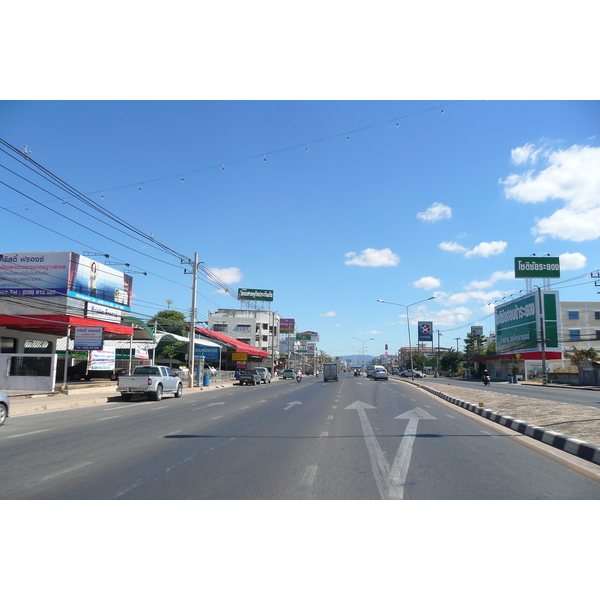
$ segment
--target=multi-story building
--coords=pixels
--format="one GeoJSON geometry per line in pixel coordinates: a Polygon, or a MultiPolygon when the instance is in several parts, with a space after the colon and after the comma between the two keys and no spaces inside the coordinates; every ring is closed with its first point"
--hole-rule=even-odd
{"type": "Polygon", "coordinates": [[[276,359],[279,353],[279,340],[280,318],[277,312],[253,310],[243,310],[219,308],[216,312],[208,314],[208,329],[216,332],[223,333],[232,338],[265,351],[272,357],[276,359]]]}
{"type": "Polygon", "coordinates": [[[560,302],[561,322],[561,339],[564,351],[570,350],[574,347],[579,350],[593,348],[600,353],[600,302],[560,302]]]}

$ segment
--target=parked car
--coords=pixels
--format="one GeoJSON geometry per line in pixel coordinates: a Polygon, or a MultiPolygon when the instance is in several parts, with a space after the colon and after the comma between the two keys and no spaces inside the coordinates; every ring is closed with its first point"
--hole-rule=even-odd
{"type": "Polygon", "coordinates": [[[295,373],[293,369],[286,369],[283,371],[282,378],[284,379],[288,379],[286,378],[293,379],[295,378],[295,373]]]}
{"type": "Polygon", "coordinates": [[[239,385],[255,385],[259,384],[260,386],[262,380],[261,375],[256,369],[247,369],[239,374],[238,381],[239,385]]]}
{"type": "Polygon", "coordinates": [[[117,392],[119,392],[124,400],[129,400],[135,394],[145,394],[156,400],[161,400],[164,393],[172,393],[177,398],[181,397],[183,393],[183,385],[181,380],[169,367],[161,366],[143,365],[136,367],[131,375],[120,377],[117,386],[117,392]]]}
{"type": "Polygon", "coordinates": [[[9,415],[9,400],[6,394],[0,391],[0,426],[4,424],[9,415]]]}
{"type": "Polygon", "coordinates": [[[372,378],[374,380],[388,380],[388,373],[386,369],[382,367],[380,368],[376,368],[373,373],[372,378]]]}
{"type": "Polygon", "coordinates": [[[261,383],[270,383],[271,381],[271,374],[269,370],[265,367],[256,367],[254,370],[258,372],[260,374],[261,378],[261,383]]]}

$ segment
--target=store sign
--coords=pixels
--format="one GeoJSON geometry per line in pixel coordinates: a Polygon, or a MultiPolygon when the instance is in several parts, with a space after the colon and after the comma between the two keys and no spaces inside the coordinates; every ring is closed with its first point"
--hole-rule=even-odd
{"type": "Polygon", "coordinates": [[[280,334],[293,334],[295,330],[295,319],[280,319],[280,334]]]}
{"type": "Polygon", "coordinates": [[[433,341],[433,322],[426,322],[418,321],[418,341],[421,342],[433,341]]]}
{"type": "Polygon", "coordinates": [[[194,357],[196,358],[203,357],[209,360],[219,360],[219,348],[215,347],[209,347],[196,345],[194,351],[194,357]]]}
{"type": "Polygon", "coordinates": [[[104,306],[90,302],[86,302],[86,318],[94,319],[116,323],[121,323],[121,310],[115,309],[110,307],[104,306]]]}
{"type": "Polygon", "coordinates": [[[514,268],[515,278],[560,278],[560,263],[558,257],[516,257],[514,260],[514,268]]]}
{"type": "Polygon", "coordinates": [[[231,356],[233,361],[247,361],[248,357],[247,353],[238,353],[234,352],[231,356]]]}
{"type": "Polygon", "coordinates": [[[476,336],[483,336],[483,326],[471,326],[471,335],[476,336]]]}
{"type": "Polygon", "coordinates": [[[272,290],[249,289],[243,288],[238,288],[238,300],[259,301],[265,301],[269,302],[273,301],[274,295],[272,290]]]}
{"type": "Polygon", "coordinates": [[[104,327],[75,327],[74,344],[74,350],[103,350],[103,341],[104,327]]]}

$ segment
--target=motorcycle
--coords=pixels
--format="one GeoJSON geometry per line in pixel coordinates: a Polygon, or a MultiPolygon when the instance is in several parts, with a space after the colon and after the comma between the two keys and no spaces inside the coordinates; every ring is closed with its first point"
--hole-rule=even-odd
{"type": "Polygon", "coordinates": [[[484,384],[484,386],[489,386],[490,384],[490,380],[491,380],[490,376],[484,376],[483,380],[484,384]]]}
{"type": "Polygon", "coordinates": [[[296,376],[296,380],[299,384],[301,382],[302,378],[301,374],[296,376]]]}
{"type": "Polygon", "coordinates": [[[359,377],[360,375],[359,371],[357,369],[354,373],[354,377],[359,377]]]}

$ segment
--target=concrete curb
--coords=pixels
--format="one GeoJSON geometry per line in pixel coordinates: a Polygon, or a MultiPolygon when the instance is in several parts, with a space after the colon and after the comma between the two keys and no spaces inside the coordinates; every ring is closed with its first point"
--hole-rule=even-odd
{"type": "Polygon", "coordinates": [[[457,399],[449,395],[422,384],[410,381],[410,383],[431,393],[449,402],[510,429],[539,441],[593,463],[600,465],[600,446],[579,440],[515,418],[457,399]]]}

